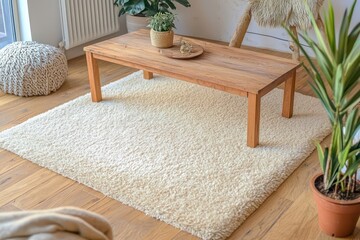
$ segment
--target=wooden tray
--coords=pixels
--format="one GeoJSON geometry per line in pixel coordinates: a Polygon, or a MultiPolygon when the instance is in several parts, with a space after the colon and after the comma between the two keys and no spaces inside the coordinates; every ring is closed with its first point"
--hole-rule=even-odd
{"type": "Polygon", "coordinates": [[[163,55],[170,58],[179,59],[190,59],[198,56],[202,54],[203,54],[204,50],[200,45],[192,44],[192,46],[193,48],[191,53],[181,53],[180,50],[181,45],[177,44],[170,48],[165,49],[161,49],[160,52],[163,55]]]}

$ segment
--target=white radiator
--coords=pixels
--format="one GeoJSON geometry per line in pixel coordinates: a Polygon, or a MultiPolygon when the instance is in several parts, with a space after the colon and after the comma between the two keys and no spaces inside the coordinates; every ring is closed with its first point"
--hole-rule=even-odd
{"type": "Polygon", "coordinates": [[[113,4],[114,0],[60,0],[61,19],[62,21],[63,42],[65,49],[69,49],[91,41],[119,31],[120,27],[118,19],[118,10],[113,4]]]}

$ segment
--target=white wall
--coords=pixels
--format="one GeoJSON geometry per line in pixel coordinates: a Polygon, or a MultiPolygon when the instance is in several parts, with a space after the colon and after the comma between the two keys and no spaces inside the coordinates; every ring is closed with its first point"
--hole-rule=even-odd
{"type": "MultiPolygon", "coordinates": [[[[177,10],[177,33],[187,35],[229,42],[236,28],[238,22],[245,8],[248,1],[246,0],[190,0],[192,7],[190,8],[186,8],[179,6],[177,10]]],[[[273,36],[271,37],[267,37],[249,33],[245,37],[243,44],[257,47],[273,49],[281,51],[288,51],[288,42],[279,40],[274,38],[288,39],[288,36],[284,29],[278,28],[272,29],[259,27],[254,20],[252,21],[247,32],[250,32],[273,36]]],[[[333,0],[336,18],[339,22],[345,8],[352,5],[353,0],[333,0]]],[[[358,2],[356,9],[354,13],[353,22],[360,22],[360,2],[358,2]]],[[[337,29],[339,28],[339,24],[337,24],[337,29]]],[[[322,10],[326,9],[325,5],[322,10]]]]}
{"type": "Polygon", "coordinates": [[[27,40],[31,40],[31,32],[29,14],[28,9],[28,5],[26,0],[17,0],[16,5],[18,13],[16,16],[18,16],[19,20],[18,18],[19,24],[18,23],[20,35],[16,37],[20,40],[26,41],[27,40]]]}
{"type": "Polygon", "coordinates": [[[21,40],[31,40],[49,44],[51,45],[58,46],[58,44],[62,39],[59,6],[58,0],[17,0],[17,5],[19,13],[20,30],[21,36],[20,35],[21,40]]]}
{"type": "MultiPolygon", "coordinates": [[[[178,20],[176,24],[178,33],[186,35],[199,37],[228,42],[231,38],[241,15],[246,6],[247,0],[188,0],[192,3],[192,8],[186,8],[179,6],[177,10],[177,16],[178,20]]],[[[31,27],[24,27],[24,37],[29,38],[29,32],[30,30],[32,40],[57,46],[62,39],[61,26],[59,8],[59,0],[17,0],[21,6],[23,11],[28,7],[28,16],[24,15],[23,19],[25,24],[28,20],[31,27]]],[[[268,48],[283,51],[288,51],[288,42],[279,40],[274,38],[288,39],[286,32],[279,28],[275,29],[261,28],[252,20],[248,31],[255,34],[247,34],[244,41],[244,45],[249,45],[264,48],[268,48]],[[256,35],[256,33],[273,36],[269,37],[256,35]]],[[[345,8],[351,5],[352,0],[333,0],[336,13],[336,17],[339,22],[345,8]]],[[[354,22],[360,22],[360,3],[358,3],[354,15],[354,22]]],[[[81,48],[77,48],[76,52],[81,53],[81,48]]],[[[73,57],[79,54],[69,54],[73,57]]]]}
{"type": "Polygon", "coordinates": [[[39,42],[46,43],[56,46],[62,40],[61,25],[58,0],[28,0],[28,7],[31,27],[32,39],[39,42]]]}

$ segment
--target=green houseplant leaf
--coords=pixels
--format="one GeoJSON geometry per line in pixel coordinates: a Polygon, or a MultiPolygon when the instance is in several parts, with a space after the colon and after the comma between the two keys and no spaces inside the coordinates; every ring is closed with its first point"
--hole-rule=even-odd
{"type": "Polygon", "coordinates": [[[185,7],[189,7],[191,6],[188,0],[114,0],[114,5],[120,7],[119,16],[126,14],[132,15],[145,16],[153,16],[159,12],[163,13],[170,12],[170,9],[175,11],[176,7],[176,4],[175,6],[174,1],[180,4],[185,7]]]}
{"type": "Polygon", "coordinates": [[[299,47],[308,62],[308,65],[302,64],[312,79],[309,83],[314,92],[320,100],[326,111],[332,126],[332,134],[330,146],[323,149],[319,143],[316,143],[320,165],[324,175],[324,182],[325,190],[333,189],[336,195],[346,191],[348,196],[349,191],[354,191],[354,188],[348,188],[355,184],[356,174],[360,164],[360,144],[358,140],[356,143],[355,136],[360,130],[360,118],[358,109],[360,102],[359,80],[360,76],[360,42],[359,38],[360,32],[360,23],[355,24],[355,27],[350,31],[351,22],[357,0],[355,0],[350,9],[345,12],[340,25],[340,32],[336,40],[334,10],[332,5],[329,1],[329,7],[325,17],[324,29],[325,33],[322,34],[311,11],[308,8],[308,12],[316,37],[316,41],[311,38],[307,32],[300,35],[309,46],[315,55],[316,63],[300,43],[296,36],[286,27],[284,26],[292,39],[299,47]]]}
{"type": "Polygon", "coordinates": [[[175,17],[174,14],[166,12],[167,13],[163,13],[159,12],[154,16],[151,17],[149,27],[158,32],[165,32],[169,31],[173,28],[175,28],[174,21],[175,21],[175,17]]]}

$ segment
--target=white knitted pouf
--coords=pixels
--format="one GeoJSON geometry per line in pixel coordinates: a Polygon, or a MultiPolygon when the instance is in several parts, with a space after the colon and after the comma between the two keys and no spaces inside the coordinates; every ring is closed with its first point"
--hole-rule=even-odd
{"type": "Polygon", "coordinates": [[[25,97],[39,95],[47,95],[61,87],[67,77],[68,69],[66,56],[60,49],[47,45],[29,41],[30,42],[16,42],[8,45],[2,49],[0,49],[0,90],[7,93],[25,97]]]}

